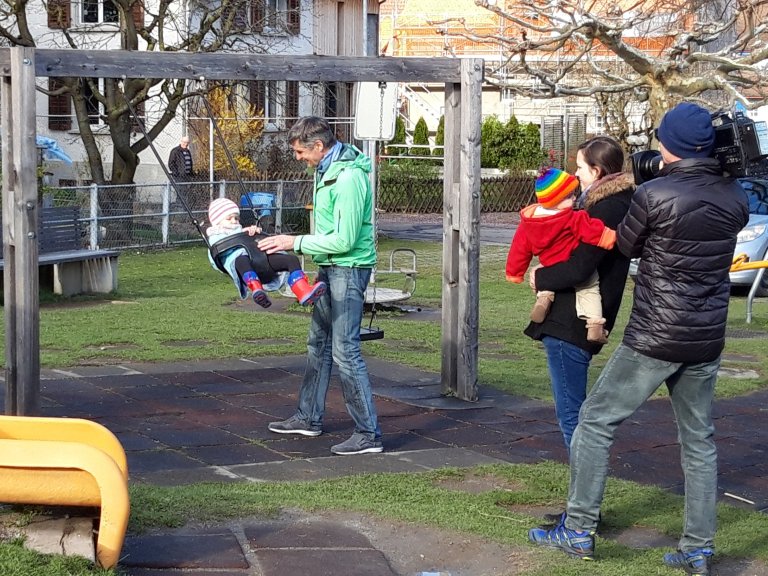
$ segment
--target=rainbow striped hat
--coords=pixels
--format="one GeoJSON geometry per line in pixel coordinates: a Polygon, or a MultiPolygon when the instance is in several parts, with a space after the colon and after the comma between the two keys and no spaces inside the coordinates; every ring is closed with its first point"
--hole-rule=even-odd
{"type": "Polygon", "coordinates": [[[547,208],[554,208],[563,200],[567,198],[573,194],[579,186],[579,182],[577,178],[561,170],[554,168],[548,168],[541,171],[535,182],[535,192],[538,203],[547,208]]]}

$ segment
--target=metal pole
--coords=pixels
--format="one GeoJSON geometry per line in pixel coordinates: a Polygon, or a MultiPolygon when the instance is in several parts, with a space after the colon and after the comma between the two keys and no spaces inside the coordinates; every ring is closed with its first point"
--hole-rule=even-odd
{"type": "Polygon", "coordinates": [[[213,118],[209,118],[209,181],[212,182],[214,181],[214,131],[213,118]]]}

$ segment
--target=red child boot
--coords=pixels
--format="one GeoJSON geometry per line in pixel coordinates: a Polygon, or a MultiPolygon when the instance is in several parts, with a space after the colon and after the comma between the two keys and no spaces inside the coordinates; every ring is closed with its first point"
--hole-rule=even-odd
{"type": "Polygon", "coordinates": [[[243,280],[252,294],[252,297],[255,303],[262,307],[266,308],[270,307],[272,303],[257,276],[254,272],[250,272],[243,275],[243,280]]]}
{"type": "Polygon", "coordinates": [[[306,274],[301,270],[295,270],[289,274],[288,283],[291,289],[296,296],[300,304],[305,305],[314,304],[326,291],[327,287],[325,282],[320,281],[310,286],[306,274]]]}

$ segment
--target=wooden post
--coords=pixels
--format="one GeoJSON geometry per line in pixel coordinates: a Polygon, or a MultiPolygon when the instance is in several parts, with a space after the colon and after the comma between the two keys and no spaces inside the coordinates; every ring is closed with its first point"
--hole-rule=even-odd
{"type": "Polygon", "coordinates": [[[459,318],[458,313],[459,279],[459,205],[458,201],[461,163],[460,159],[461,137],[461,85],[457,83],[445,84],[444,156],[443,227],[443,267],[442,300],[441,371],[442,394],[455,396],[457,392],[458,364],[459,360],[458,341],[459,318]]]}
{"type": "Polygon", "coordinates": [[[443,277],[442,356],[442,393],[470,401],[477,401],[479,318],[479,249],[481,93],[483,77],[483,61],[478,59],[461,60],[461,83],[446,85],[445,125],[445,143],[443,277]]]}
{"type": "Polygon", "coordinates": [[[8,79],[3,79],[3,149],[4,170],[3,179],[5,260],[6,334],[11,334],[12,343],[6,335],[6,373],[10,378],[6,394],[6,412],[15,415],[36,415],[39,410],[39,380],[40,374],[39,341],[38,208],[36,129],[35,48],[10,48],[10,90],[6,90],[8,79]],[[6,157],[5,144],[12,147],[10,158],[6,157]]]}
{"type": "Polygon", "coordinates": [[[17,367],[16,334],[16,309],[14,280],[16,276],[15,262],[14,205],[14,170],[10,169],[13,165],[14,142],[13,137],[13,114],[10,69],[10,62],[4,67],[0,95],[0,125],[2,144],[2,164],[5,168],[2,172],[2,222],[4,273],[5,368],[5,410],[7,414],[16,414],[17,367]]]}
{"type": "Polygon", "coordinates": [[[478,375],[479,304],[479,271],[480,239],[479,235],[481,167],[480,156],[481,134],[481,95],[484,65],[480,59],[462,60],[461,71],[462,80],[461,119],[461,128],[459,202],[460,221],[459,234],[459,284],[458,315],[459,319],[458,340],[459,361],[457,379],[457,396],[464,400],[477,401],[478,375]]]}

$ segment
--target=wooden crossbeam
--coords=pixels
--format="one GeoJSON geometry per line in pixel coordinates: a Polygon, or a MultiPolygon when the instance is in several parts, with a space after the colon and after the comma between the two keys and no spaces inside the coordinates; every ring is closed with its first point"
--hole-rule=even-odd
{"type": "MultiPolygon", "coordinates": [[[[373,81],[400,82],[459,82],[461,60],[448,58],[406,58],[296,55],[266,55],[231,53],[196,53],[107,50],[76,50],[36,49],[35,54],[35,75],[39,77],[144,78],[175,78],[196,80],[202,77],[208,80],[287,80],[314,82],[328,82],[345,81],[350,82],[373,81]]],[[[0,49],[0,74],[10,76],[10,48],[0,49]]]]}

